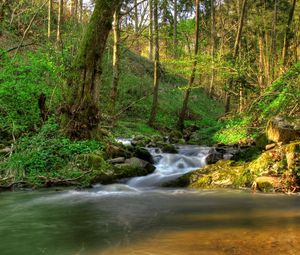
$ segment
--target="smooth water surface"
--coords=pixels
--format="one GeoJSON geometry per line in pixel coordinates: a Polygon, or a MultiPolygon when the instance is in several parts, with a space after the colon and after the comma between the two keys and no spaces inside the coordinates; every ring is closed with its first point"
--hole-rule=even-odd
{"type": "Polygon", "coordinates": [[[264,194],[255,194],[239,191],[201,191],[149,189],[138,190],[126,185],[117,184],[108,186],[99,186],[91,190],[79,191],[11,193],[0,193],[0,255],[34,255],[38,254],[61,255],[90,254],[178,254],[182,255],[201,254],[300,254],[300,196],[295,196],[264,194]]]}

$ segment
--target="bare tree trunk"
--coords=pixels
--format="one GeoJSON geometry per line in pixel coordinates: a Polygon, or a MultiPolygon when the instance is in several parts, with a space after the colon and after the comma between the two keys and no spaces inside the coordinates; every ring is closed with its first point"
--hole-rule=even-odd
{"type": "Polygon", "coordinates": [[[58,45],[60,44],[62,40],[61,36],[61,32],[63,21],[63,12],[64,0],[59,0],[58,14],[57,27],[57,36],[56,40],[58,45]]]}
{"type": "Polygon", "coordinates": [[[259,34],[259,68],[258,79],[258,83],[261,89],[265,87],[264,76],[264,67],[263,44],[263,35],[261,31],[259,34]]]}
{"type": "Polygon", "coordinates": [[[274,81],[275,77],[275,70],[276,52],[276,48],[277,30],[277,0],[274,0],[274,7],[273,16],[272,33],[272,37],[271,54],[271,81],[274,81]]]}
{"type": "Polygon", "coordinates": [[[138,7],[137,0],[134,0],[134,31],[137,35],[139,29],[137,28],[139,27],[138,20],[138,7]]]}
{"type": "Polygon", "coordinates": [[[153,0],[149,0],[149,59],[152,60],[153,60],[153,0]]]}
{"type": "Polygon", "coordinates": [[[79,21],[78,10],[78,0],[74,0],[74,17],[76,21],[79,21]]]}
{"type": "Polygon", "coordinates": [[[97,138],[98,134],[97,133],[100,120],[99,101],[99,94],[98,89],[101,72],[101,64],[108,36],[112,26],[113,14],[117,9],[121,2],[121,0],[109,0],[111,1],[96,0],[95,7],[90,21],[80,45],[72,66],[72,74],[70,75],[67,83],[69,90],[67,102],[61,110],[62,114],[62,124],[66,133],[71,137],[79,139],[97,138]]]}
{"type": "Polygon", "coordinates": [[[155,122],[157,113],[158,105],[158,92],[159,88],[160,70],[160,66],[159,41],[159,37],[158,16],[158,0],[154,0],[153,4],[154,6],[153,15],[154,13],[154,35],[155,49],[154,70],[153,99],[151,112],[150,117],[148,123],[151,126],[153,126],[155,122]]]}
{"type": "Polygon", "coordinates": [[[51,36],[51,30],[52,14],[52,0],[49,0],[48,3],[48,36],[49,40],[51,36]]]}
{"type": "Polygon", "coordinates": [[[195,36],[195,41],[194,56],[194,60],[192,66],[192,70],[187,90],[186,90],[184,98],[182,107],[180,112],[179,117],[177,124],[177,128],[180,130],[184,130],[184,122],[188,108],[189,97],[194,83],[196,71],[197,63],[198,63],[197,59],[199,47],[199,31],[200,17],[199,0],[195,0],[196,10],[196,14],[195,19],[196,17],[195,36]]]}
{"type": "Polygon", "coordinates": [[[120,72],[120,12],[120,8],[118,8],[114,14],[113,29],[114,42],[113,47],[113,70],[112,89],[111,93],[112,111],[113,115],[115,115],[116,102],[118,93],[118,87],[120,72]]]}
{"type": "Polygon", "coordinates": [[[290,38],[291,28],[291,24],[293,19],[295,7],[296,7],[296,0],[292,0],[292,4],[289,15],[288,22],[286,26],[284,38],[283,48],[282,53],[282,58],[283,66],[284,68],[287,64],[288,58],[288,50],[290,42],[290,38]]]}
{"type": "MultiPolygon", "coordinates": [[[[242,32],[244,23],[244,16],[245,18],[247,0],[243,0],[241,13],[239,23],[237,32],[234,46],[233,57],[233,58],[235,62],[239,52],[239,47],[241,39],[242,32]]],[[[226,92],[225,101],[225,113],[228,113],[230,110],[231,98],[230,91],[228,91],[226,92]]],[[[233,88],[232,87],[232,84],[229,84],[229,89],[233,88]]],[[[244,93],[239,93],[242,94],[244,93]]]]}
{"type": "Polygon", "coordinates": [[[177,44],[177,21],[178,23],[177,18],[177,0],[174,0],[174,19],[173,36],[173,49],[174,47],[173,58],[176,59],[177,57],[177,49],[178,51],[177,44]]]}
{"type": "Polygon", "coordinates": [[[215,22],[215,5],[214,0],[211,0],[211,49],[212,67],[211,78],[210,82],[209,95],[211,96],[213,95],[213,91],[215,74],[214,64],[215,58],[215,22]]]}
{"type": "Polygon", "coordinates": [[[79,0],[79,22],[82,23],[83,19],[83,0],[79,0]]]}

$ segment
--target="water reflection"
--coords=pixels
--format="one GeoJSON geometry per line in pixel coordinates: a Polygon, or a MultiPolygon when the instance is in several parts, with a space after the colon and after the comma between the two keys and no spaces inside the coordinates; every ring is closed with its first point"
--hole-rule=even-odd
{"type": "Polygon", "coordinates": [[[198,191],[163,189],[148,189],[141,190],[129,188],[118,184],[118,186],[99,186],[92,190],[80,191],[51,192],[13,193],[0,194],[0,247],[1,255],[13,255],[26,254],[35,255],[44,254],[55,255],[142,254],[178,254],[182,255],[207,254],[300,254],[300,209],[299,196],[271,195],[254,194],[237,191],[198,191]]]}

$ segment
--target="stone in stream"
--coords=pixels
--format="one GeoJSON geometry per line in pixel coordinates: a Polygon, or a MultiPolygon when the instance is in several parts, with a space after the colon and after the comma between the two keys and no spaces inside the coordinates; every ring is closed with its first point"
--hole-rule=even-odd
{"type": "Polygon", "coordinates": [[[134,157],[133,158],[127,159],[126,158],[125,163],[119,164],[114,165],[115,172],[119,175],[120,179],[122,178],[126,178],[138,176],[142,176],[147,175],[154,172],[155,168],[155,166],[144,160],[134,157]]]}
{"type": "MultiPolygon", "coordinates": [[[[223,157],[223,153],[221,153],[215,150],[216,149],[211,149],[208,155],[205,160],[206,162],[206,164],[211,165],[209,164],[214,164],[220,160],[221,160],[225,157],[223,157]]],[[[224,155],[226,152],[227,151],[224,151],[224,155]]]]}

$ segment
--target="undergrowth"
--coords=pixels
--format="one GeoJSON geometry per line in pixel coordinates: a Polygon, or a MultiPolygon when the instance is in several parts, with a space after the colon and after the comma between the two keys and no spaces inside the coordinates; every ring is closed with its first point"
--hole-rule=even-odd
{"type": "Polygon", "coordinates": [[[103,143],[94,140],[78,141],[72,141],[64,136],[59,130],[59,126],[52,117],[37,133],[32,133],[19,139],[15,145],[15,150],[11,157],[5,160],[0,163],[0,176],[13,176],[17,179],[27,179],[31,183],[38,183],[38,176],[59,177],[61,176],[65,178],[81,175],[83,173],[75,166],[71,167],[68,163],[75,162],[78,155],[80,155],[95,152],[100,153],[103,149],[103,143]]]}

